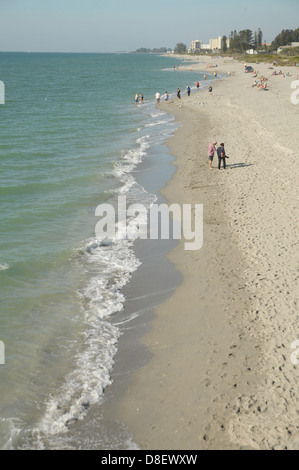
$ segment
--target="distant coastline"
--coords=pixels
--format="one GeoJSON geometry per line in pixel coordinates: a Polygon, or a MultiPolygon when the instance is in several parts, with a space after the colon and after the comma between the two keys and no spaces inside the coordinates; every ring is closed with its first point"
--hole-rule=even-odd
{"type": "Polygon", "coordinates": [[[145,54],[143,53],[150,54],[157,54],[172,53],[173,50],[170,48],[162,47],[160,48],[149,49],[147,48],[140,48],[135,51],[132,51],[132,53],[141,54],[145,54]]]}

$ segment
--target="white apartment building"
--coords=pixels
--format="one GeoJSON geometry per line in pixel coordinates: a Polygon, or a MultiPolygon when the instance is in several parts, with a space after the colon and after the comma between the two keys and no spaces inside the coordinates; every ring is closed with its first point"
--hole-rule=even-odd
{"type": "Polygon", "coordinates": [[[209,44],[209,45],[210,50],[221,50],[223,46],[223,41],[221,36],[220,36],[216,39],[210,39],[209,44]]]}
{"type": "Polygon", "coordinates": [[[292,42],[291,44],[284,46],[282,46],[277,49],[277,53],[280,53],[285,49],[299,47],[299,42],[292,42]]]}
{"type": "MultiPolygon", "coordinates": [[[[223,40],[222,36],[220,36],[216,39],[211,39],[209,40],[209,44],[203,44],[202,41],[196,40],[191,42],[191,46],[189,50],[190,53],[193,53],[197,51],[204,50],[212,50],[210,51],[222,50],[223,46],[223,40]]],[[[230,47],[230,43],[228,37],[226,43],[228,48],[230,47]]]]}
{"type": "Polygon", "coordinates": [[[191,52],[195,52],[200,50],[201,48],[201,41],[197,40],[195,40],[191,42],[191,46],[190,48],[191,52]]]}

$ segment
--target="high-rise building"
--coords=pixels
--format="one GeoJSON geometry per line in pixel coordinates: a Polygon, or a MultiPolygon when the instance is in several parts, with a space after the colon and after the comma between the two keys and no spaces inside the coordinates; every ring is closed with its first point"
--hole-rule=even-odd
{"type": "Polygon", "coordinates": [[[223,46],[223,41],[221,36],[220,36],[216,39],[210,39],[210,41],[209,45],[211,50],[221,50],[223,46]]]}
{"type": "Polygon", "coordinates": [[[197,40],[195,40],[191,42],[191,52],[195,52],[200,50],[201,48],[201,41],[197,40]]]}

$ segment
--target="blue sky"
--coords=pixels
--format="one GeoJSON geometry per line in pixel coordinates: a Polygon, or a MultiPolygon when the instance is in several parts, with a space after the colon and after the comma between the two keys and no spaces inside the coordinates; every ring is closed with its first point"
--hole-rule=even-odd
{"type": "Polygon", "coordinates": [[[173,48],[179,42],[183,42],[189,47],[191,40],[198,39],[207,42],[210,38],[229,34],[231,30],[251,29],[254,31],[261,27],[266,41],[270,43],[282,29],[294,29],[299,27],[299,0],[179,0],[31,0],[0,0],[0,51],[11,51],[104,52],[131,51],[141,47],[153,48],[163,46],[173,48]]]}

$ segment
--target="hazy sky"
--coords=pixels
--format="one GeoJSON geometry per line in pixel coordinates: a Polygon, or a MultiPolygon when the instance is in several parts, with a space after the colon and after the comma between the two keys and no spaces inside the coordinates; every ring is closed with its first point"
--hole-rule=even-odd
{"type": "Polygon", "coordinates": [[[265,41],[271,42],[282,29],[294,29],[299,27],[299,0],[136,0],[0,0],[0,51],[11,51],[104,52],[132,51],[140,47],[154,48],[163,46],[173,48],[179,42],[183,42],[189,47],[191,40],[198,39],[206,43],[210,38],[229,34],[231,30],[250,29],[254,31],[261,27],[265,41]]]}

